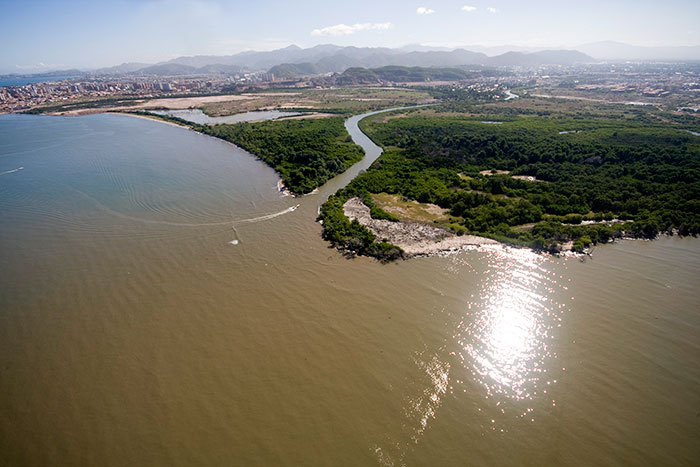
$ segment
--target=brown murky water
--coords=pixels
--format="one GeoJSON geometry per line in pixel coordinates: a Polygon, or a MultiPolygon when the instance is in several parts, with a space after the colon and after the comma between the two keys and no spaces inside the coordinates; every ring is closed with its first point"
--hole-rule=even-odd
{"type": "Polygon", "coordinates": [[[346,260],[319,238],[320,226],[313,221],[321,202],[379,154],[350,124],[354,136],[367,147],[369,158],[313,195],[298,199],[280,196],[274,171],[235,147],[195,133],[154,122],[114,115],[73,118],[9,116],[0,117],[0,172],[24,166],[24,170],[0,175],[0,465],[186,465],[695,465],[700,457],[700,314],[700,240],[665,238],[653,242],[627,241],[598,248],[587,262],[541,256],[522,250],[491,248],[383,265],[365,258],[346,260]]]}

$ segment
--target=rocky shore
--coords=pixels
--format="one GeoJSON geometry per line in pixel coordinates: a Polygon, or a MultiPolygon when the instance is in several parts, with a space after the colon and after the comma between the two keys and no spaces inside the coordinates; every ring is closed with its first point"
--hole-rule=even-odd
{"type": "Polygon", "coordinates": [[[378,241],[384,240],[401,248],[407,256],[415,256],[430,255],[448,251],[455,251],[467,246],[478,246],[498,243],[497,241],[487,238],[471,235],[465,235],[459,236],[444,228],[417,222],[393,222],[388,220],[374,219],[370,216],[370,208],[365,205],[360,198],[355,197],[348,200],[343,206],[345,215],[351,220],[356,220],[377,236],[378,241]]]}

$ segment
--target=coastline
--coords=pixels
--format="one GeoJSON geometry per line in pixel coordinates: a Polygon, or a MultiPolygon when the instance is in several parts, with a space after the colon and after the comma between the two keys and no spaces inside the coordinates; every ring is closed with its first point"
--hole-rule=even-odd
{"type": "Polygon", "coordinates": [[[489,238],[472,235],[465,235],[459,236],[444,228],[434,226],[417,222],[400,221],[396,222],[380,219],[375,219],[371,217],[369,208],[356,196],[346,201],[343,206],[344,215],[350,220],[356,220],[374,234],[378,239],[382,239],[402,249],[407,258],[419,256],[429,256],[458,250],[470,246],[501,245],[498,241],[489,238]]]}
{"type": "Polygon", "coordinates": [[[157,117],[153,117],[146,115],[142,115],[126,112],[102,112],[105,113],[110,113],[138,118],[154,121],[173,126],[186,129],[192,129],[188,126],[184,125],[162,119],[157,117]]]}
{"type": "MultiPolygon", "coordinates": [[[[464,249],[499,246],[506,248],[520,248],[491,238],[470,234],[458,235],[443,227],[439,227],[419,222],[402,220],[398,222],[372,218],[370,214],[370,208],[364,204],[360,198],[354,197],[347,200],[343,206],[343,213],[351,221],[356,220],[377,237],[378,241],[383,240],[403,250],[405,259],[443,255],[460,251],[464,249]]],[[[561,250],[557,253],[550,253],[555,256],[563,258],[574,258],[584,261],[588,257],[592,256],[593,246],[588,247],[582,252],[577,252],[572,249],[573,242],[569,241],[562,245],[561,250]]],[[[613,239],[605,243],[614,243],[620,240],[651,240],[627,236],[613,239]]],[[[601,243],[597,246],[605,245],[601,243]]]]}

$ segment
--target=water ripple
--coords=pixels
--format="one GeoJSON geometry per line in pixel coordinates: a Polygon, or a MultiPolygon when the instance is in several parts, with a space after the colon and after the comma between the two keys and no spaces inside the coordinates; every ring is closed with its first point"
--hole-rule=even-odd
{"type": "Polygon", "coordinates": [[[485,275],[478,296],[472,296],[467,302],[465,319],[461,322],[454,336],[459,348],[457,356],[475,381],[485,388],[487,397],[499,396],[515,400],[531,400],[536,397],[542,386],[556,382],[547,375],[551,361],[557,357],[551,346],[556,330],[560,324],[564,306],[555,301],[553,292],[561,287],[544,266],[548,258],[525,250],[494,248],[489,251],[489,274],[485,275]]]}

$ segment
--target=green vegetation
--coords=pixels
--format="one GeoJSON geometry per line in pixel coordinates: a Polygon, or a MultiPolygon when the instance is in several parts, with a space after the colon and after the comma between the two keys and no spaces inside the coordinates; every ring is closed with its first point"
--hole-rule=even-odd
{"type": "MultiPolygon", "coordinates": [[[[129,112],[189,127],[197,131],[232,142],[259,156],[279,171],[286,186],[295,193],[307,193],[323,183],[329,178],[345,170],[363,157],[362,149],[352,143],[341,118],[313,120],[294,120],[253,123],[240,123],[233,125],[199,125],[177,117],[150,113],[145,111],[129,112]],[[327,171],[328,166],[337,168],[344,167],[333,175],[327,171]],[[320,178],[317,168],[326,167],[320,178]],[[315,169],[311,173],[306,167],[315,169]],[[331,152],[322,152],[331,148],[331,152]],[[329,161],[339,161],[333,164],[329,161]]],[[[323,205],[319,218],[324,220],[324,238],[355,253],[373,256],[381,260],[392,260],[403,256],[402,249],[383,241],[376,242],[376,236],[356,221],[349,221],[343,211],[343,204],[352,196],[361,196],[369,208],[372,217],[396,221],[400,219],[375,205],[369,193],[358,193],[346,188],[335,195],[323,205]]]]}
{"type": "MultiPolygon", "coordinates": [[[[622,236],[652,238],[661,232],[697,235],[700,231],[700,139],[669,125],[642,123],[638,119],[572,118],[518,115],[517,109],[499,118],[500,124],[486,124],[493,116],[471,102],[471,116],[441,116],[431,111],[394,116],[380,115],[363,120],[360,126],[373,140],[388,149],[368,171],[356,178],[339,196],[349,193],[387,193],[400,195],[407,199],[436,204],[449,210],[451,218],[445,224],[457,232],[468,232],[540,250],[558,251],[562,243],[573,242],[573,249],[580,251],[589,245],[622,236]],[[536,181],[518,179],[515,175],[536,176],[536,181]],[[506,174],[492,174],[493,170],[510,171],[506,174]]],[[[327,237],[351,237],[352,231],[345,232],[332,222],[327,237]]]]}
{"type": "Polygon", "coordinates": [[[370,193],[358,191],[352,182],[348,187],[340,190],[321,206],[319,218],[323,223],[324,229],[323,234],[324,238],[332,243],[337,247],[342,248],[350,253],[375,257],[382,261],[389,261],[403,257],[403,252],[400,248],[385,241],[377,241],[376,236],[356,220],[351,221],[345,216],[343,206],[346,201],[355,196],[359,196],[372,210],[371,216],[395,221],[399,219],[372,204],[370,193]]]}
{"type": "Polygon", "coordinates": [[[461,80],[465,79],[470,75],[466,71],[454,68],[432,68],[416,67],[394,66],[387,66],[373,69],[361,68],[347,68],[338,79],[339,84],[366,84],[377,83],[382,81],[401,82],[447,81],[448,80],[461,80]]]}
{"type": "Polygon", "coordinates": [[[206,125],[199,124],[177,117],[165,114],[159,114],[147,111],[110,111],[110,113],[120,113],[137,115],[147,117],[156,120],[161,120],[179,125],[191,128],[197,131],[203,132],[206,125]]]}
{"type": "Polygon", "coordinates": [[[306,62],[308,63],[286,63],[278,65],[272,67],[268,72],[273,74],[277,78],[294,78],[304,76],[319,74],[321,71],[316,65],[306,62]]]}
{"type": "Polygon", "coordinates": [[[363,150],[352,142],[344,126],[344,118],[334,117],[333,118],[268,121],[255,123],[221,124],[203,127],[199,131],[229,141],[258,156],[279,172],[286,187],[296,194],[308,193],[321,185],[334,176],[344,171],[363,157],[363,150]]]}
{"type": "Polygon", "coordinates": [[[341,74],[332,78],[335,85],[358,85],[377,84],[383,82],[403,83],[411,82],[415,83],[437,81],[458,81],[489,76],[506,76],[512,73],[494,69],[475,67],[478,71],[471,71],[460,68],[436,68],[428,67],[384,66],[385,67],[373,68],[353,67],[347,69],[341,74]]]}

